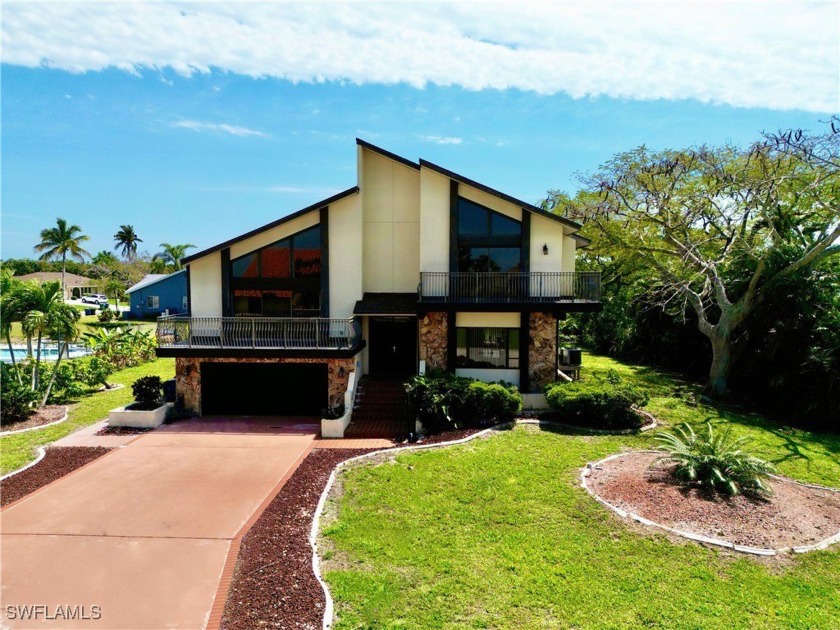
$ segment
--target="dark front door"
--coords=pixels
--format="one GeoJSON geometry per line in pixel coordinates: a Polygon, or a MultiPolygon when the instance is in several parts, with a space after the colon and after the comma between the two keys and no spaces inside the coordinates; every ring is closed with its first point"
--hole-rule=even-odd
{"type": "Polygon", "coordinates": [[[369,328],[369,343],[370,373],[377,375],[391,375],[400,376],[411,375],[416,372],[416,351],[417,321],[413,318],[371,318],[369,328]]]}
{"type": "Polygon", "coordinates": [[[327,364],[322,364],[223,363],[201,363],[202,415],[272,415],[317,416],[327,404],[328,388],[327,364]]]}

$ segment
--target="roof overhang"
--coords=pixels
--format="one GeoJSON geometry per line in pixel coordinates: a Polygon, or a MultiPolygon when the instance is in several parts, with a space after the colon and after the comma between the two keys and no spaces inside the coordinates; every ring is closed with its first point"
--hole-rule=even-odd
{"type": "Polygon", "coordinates": [[[211,247],[189,256],[182,259],[182,264],[187,264],[205,256],[229,247],[234,244],[257,235],[267,230],[275,228],[309,213],[320,209],[359,192],[358,186],[354,186],[337,194],[294,212],[268,224],[262,226],[224,242],[211,247]]]}

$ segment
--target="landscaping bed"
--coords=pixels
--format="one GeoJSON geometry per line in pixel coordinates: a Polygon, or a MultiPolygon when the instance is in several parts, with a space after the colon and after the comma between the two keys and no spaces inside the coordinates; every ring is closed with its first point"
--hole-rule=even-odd
{"type": "Polygon", "coordinates": [[[666,462],[655,463],[664,454],[633,452],[601,463],[593,468],[587,483],[598,496],[615,506],[655,522],[678,530],[731,542],[745,546],[776,549],[816,544],[840,532],[840,492],[809,487],[783,478],[770,478],[772,496],[767,499],[742,494],[731,497],[712,496],[698,488],[682,486],[672,475],[673,465],[666,462]]]}
{"type": "Polygon", "coordinates": [[[43,426],[61,420],[67,412],[67,407],[63,405],[47,405],[40,408],[27,419],[20,421],[0,424],[0,432],[13,431],[18,431],[43,426]]]}
{"type": "Polygon", "coordinates": [[[136,435],[147,433],[154,430],[154,428],[132,427],[114,427],[106,426],[98,431],[95,435],[98,436],[113,436],[136,435]]]}
{"type": "Polygon", "coordinates": [[[6,506],[77,469],[109,452],[111,448],[99,447],[50,447],[45,450],[45,457],[39,462],[33,466],[0,482],[0,506],[6,506]]]}
{"type": "Polygon", "coordinates": [[[272,501],[242,541],[224,611],[221,628],[249,630],[258,627],[300,628],[321,628],[325,602],[323,591],[312,570],[312,553],[308,540],[314,512],[324,487],[334,467],[340,462],[373,449],[315,449],[310,453],[272,501]]]}

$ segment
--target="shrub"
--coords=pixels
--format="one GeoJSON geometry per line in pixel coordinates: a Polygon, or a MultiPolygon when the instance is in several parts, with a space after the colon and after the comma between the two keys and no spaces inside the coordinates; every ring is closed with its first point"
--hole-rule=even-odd
{"type": "Polygon", "coordinates": [[[416,376],[408,386],[409,399],[425,428],[432,433],[472,425],[481,425],[512,418],[522,407],[522,399],[516,387],[506,383],[486,383],[469,378],[459,377],[447,372],[433,371],[426,375],[416,376]]]}
{"type": "Polygon", "coordinates": [[[100,311],[98,315],[98,321],[101,323],[105,323],[110,322],[117,317],[116,313],[109,308],[100,311]]]}
{"type": "Polygon", "coordinates": [[[322,410],[321,415],[321,419],[336,419],[340,418],[344,415],[345,411],[345,407],[343,403],[327,407],[322,410]]]}
{"type": "Polygon", "coordinates": [[[149,410],[158,407],[163,397],[163,386],[160,377],[156,376],[145,376],[137,379],[133,384],[132,389],[136,404],[131,406],[135,409],[144,409],[149,410]]]}
{"type": "Polygon", "coordinates": [[[658,433],[655,439],[667,449],[669,454],[665,459],[676,463],[675,476],[684,482],[694,484],[711,491],[731,495],[747,492],[769,495],[771,490],[765,481],[767,477],[774,469],[770,463],[743,452],[741,448],[749,439],[744,437],[733,439],[731,435],[731,424],[722,432],[715,433],[710,423],[707,423],[707,433],[702,436],[696,435],[689,424],[685,423],[675,429],[675,433],[663,432],[658,433]]]}
{"type": "Polygon", "coordinates": [[[0,416],[3,424],[25,420],[33,413],[40,398],[38,392],[32,391],[26,382],[22,385],[18,383],[16,374],[11,366],[0,364],[0,416]]]}
{"type": "Polygon", "coordinates": [[[114,372],[113,367],[110,363],[99,356],[94,356],[90,358],[87,367],[87,376],[86,383],[91,387],[103,386],[108,387],[107,378],[114,372]]]}
{"type": "Polygon", "coordinates": [[[557,413],[562,421],[578,426],[603,429],[626,429],[641,427],[643,421],[633,408],[646,405],[649,399],[647,393],[621,382],[620,377],[616,379],[616,375],[610,374],[607,381],[598,380],[576,381],[572,383],[556,383],[546,388],[546,399],[549,407],[557,413]]]}

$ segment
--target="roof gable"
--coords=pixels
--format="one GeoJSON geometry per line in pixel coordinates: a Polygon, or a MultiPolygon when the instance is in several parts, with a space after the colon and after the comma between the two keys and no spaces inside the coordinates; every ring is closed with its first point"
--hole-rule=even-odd
{"type": "Polygon", "coordinates": [[[173,278],[185,273],[187,271],[184,269],[168,274],[148,274],[145,276],[138,282],[126,290],[125,293],[131,293],[158,283],[165,280],[173,278]]]}

